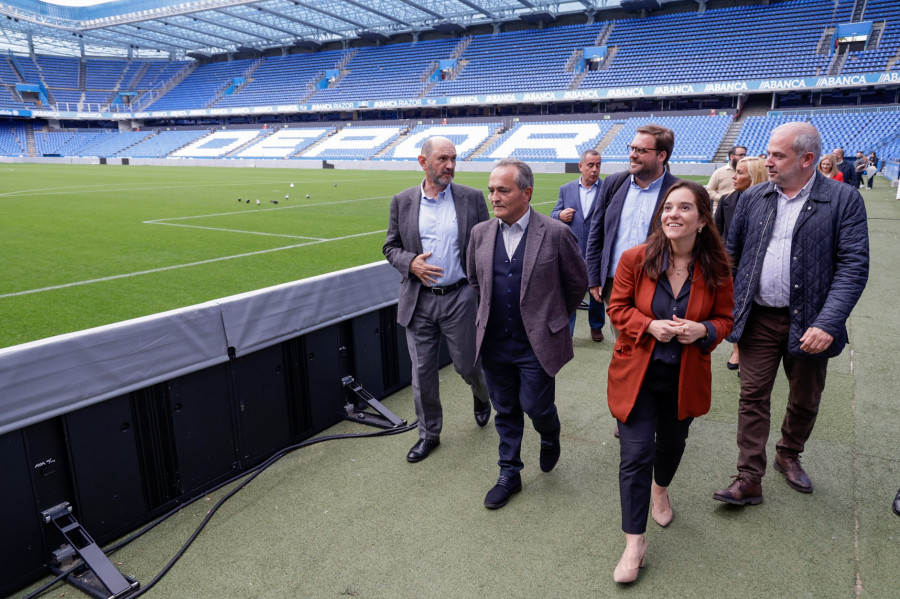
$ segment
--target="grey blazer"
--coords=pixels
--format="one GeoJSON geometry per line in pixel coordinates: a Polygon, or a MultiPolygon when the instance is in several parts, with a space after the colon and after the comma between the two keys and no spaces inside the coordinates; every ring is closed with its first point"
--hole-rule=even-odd
{"type": "MultiPolygon", "coordinates": [[[[399,271],[402,276],[398,305],[398,323],[402,326],[407,327],[414,313],[422,282],[409,272],[409,265],[415,257],[423,252],[418,226],[421,197],[421,185],[404,190],[393,197],[390,207],[390,218],[383,252],[389,263],[399,271]]],[[[470,234],[475,225],[490,218],[483,193],[479,190],[451,182],[450,187],[456,211],[459,250],[463,271],[466,271],[465,256],[470,234]]]]}
{"type": "MultiPolygon", "coordinates": [[[[582,300],[587,289],[586,267],[575,236],[569,226],[532,210],[528,228],[522,243],[525,243],[520,304],[523,323],[530,343],[542,367],[552,377],[574,356],[571,336],[569,330],[569,319],[582,300]]],[[[467,254],[467,271],[469,281],[480,299],[476,319],[476,352],[480,356],[489,314],[492,293],[494,248],[499,234],[499,220],[492,219],[473,228],[467,254]]]]}

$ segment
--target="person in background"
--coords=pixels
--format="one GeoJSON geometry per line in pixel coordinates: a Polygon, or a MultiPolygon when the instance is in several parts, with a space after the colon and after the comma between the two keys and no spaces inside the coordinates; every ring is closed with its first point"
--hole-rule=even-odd
{"type": "Polygon", "coordinates": [[[734,264],[735,299],[733,332],[728,339],[739,344],[741,369],[737,435],[738,448],[737,475],[727,488],[713,493],[713,499],[736,505],[755,505],[764,501],[761,482],[767,467],[766,447],[770,430],[771,394],[781,364],[788,380],[789,394],[773,465],[793,490],[811,494],[814,486],[799,460],[814,427],[825,382],[829,359],[840,354],[848,341],[847,320],[865,288],[869,270],[869,241],[865,205],[858,191],[816,172],[822,141],[816,128],[807,122],[791,122],[773,129],[768,144],[768,183],[745,190],[729,228],[727,247],[734,264]]]}
{"type": "Polygon", "coordinates": [[[866,172],[868,176],[867,181],[867,189],[873,189],[873,183],[876,176],[879,171],[878,159],[876,154],[873,150],[868,157],[866,172]]]}
{"type": "MultiPolygon", "coordinates": [[[[716,227],[725,243],[727,241],[729,227],[743,191],[754,185],[766,182],[769,177],[763,160],[758,157],[749,157],[739,160],[733,180],[735,191],[720,199],[714,218],[716,227]]],[[[739,352],[737,344],[733,342],[731,355],[727,363],[727,368],[736,371],[739,367],[739,352]]]]}
{"type": "Polygon", "coordinates": [[[476,425],[484,428],[490,417],[489,393],[480,362],[475,356],[475,318],[477,297],[466,279],[465,253],[472,228],[489,217],[483,193],[475,189],[453,183],[457,154],[454,144],[445,137],[432,137],[424,141],[418,161],[425,174],[423,182],[394,196],[390,206],[389,224],[383,250],[386,260],[402,274],[398,307],[398,323],[405,328],[412,369],[413,396],[418,422],[419,439],[406,455],[410,463],[422,461],[439,445],[442,426],[442,407],[439,392],[439,349],[442,336],[446,339],[449,352],[455,368],[472,390],[476,425]]]}
{"type": "Polygon", "coordinates": [[[820,158],[818,166],[818,171],[827,177],[841,182],[845,182],[842,172],[836,168],[836,157],[832,154],[825,154],[820,158]]]}
{"type": "Polygon", "coordinates": [[[856,160],[854,165],[855,171],[855,184],[858,189],[863,180],[863,177],[866,173],[866,169],[869,162],[862,151],[858,151],[856,155],[856,160]]]}
{"type": "Polygon", "coordinates": [[[736,145],[731,148],[728,153],[728,162],[713,173],[706,187],[712,202],[714,212],[721,197],[733,191],[733,184],[732,180],[738,161],[745,157],[747,153],[746,147],[736,145]]]}
{"type": "Polygon", "coordinates": [[[680,463],[692,419],[708,413],[711,403],[711,371],[709,355],[732,329],[733,287],[729,259],[713,222],[709,197],[704,187],[690,180],[673,183],[654,219],[660,223],[645,243],[625,251],[617,268],[608,313],[610,319],[620,331],[608,370],[608,399],[610,410],[620,424],[620,496],[626,547],[613,575],[617,583],[630,583],[636,579],[648,546],[644,537],[651,500],[653,521],[665,528],[674,517],[668,490],[680,463]]]}
{"type": "Polygon", "coordinates": [[[848,184],[854,186],[856,185],[855,176],[855,170],[854,165],[844,159],[844,149],[839,147],[834,149],[832,153],[835,158],[835,166],[841,173],[843,177],[843,181],[848,184]]]}
{"type": "Polygon", "coordinates": [[[587,288],[586,268],[575,236],[569,227],[532,209],[530,204],[534,183],[532,171],[526,163],[515,159],[506,159],[498,162],[489,177],[489,198],[496,218],[474,226],[467,252],[467,270],[470,283],[479,299],[476,320],[475,356],[482,359],[495,411],[495,427],[499,435],[499,479],[483,500],[487,509],[500,509],[522,488],[521,471],[524,466],[520,454],[526,413],[540,436],[539,466],[543,472],[550,472],[559,460],[561,424],[555,402],[555,375],[574,355],[568,321],[582,300],[587,288]]]}
{"type": "MultiPolygon", "coordinates": [[[[586,247],[592,219],[597,210],[595,205],[601,186],[599,179],[602,157],[596,150],[590,149],[582,153],[578,166],[581,175],[579,179],[560,186],[558,202],[551,212],[551,217],[568,225],[576,235],[582,256],[586,254],[586,247]]],[[[588,307],[588,318],[592,341],[603,342],[602,328],[605,322],[605,312],[603,303],[589,294],[588,307]]],[[[573,336],[577,312],[570,318],[570,331],[573,336]]]]}

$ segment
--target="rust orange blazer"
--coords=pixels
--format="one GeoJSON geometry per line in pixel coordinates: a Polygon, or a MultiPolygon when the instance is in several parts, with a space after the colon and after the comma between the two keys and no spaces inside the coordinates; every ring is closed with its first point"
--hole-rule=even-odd
{"type": "MultiPolygon", "coordinates": [[[[658,283],[643,274],[641,267],[647,244],[642,244],[624,252],[617,268],[607,312],[611,322],[620,331],[608,370],[608,401],[611,413],[620,421],[625,421],[632,410],[650,362],[656,339],[645,331],[652,320],[651,304],[658,283]]],[[[725,284],[711,292],[708,288],[700,268],[694,269],[685,319],[699,322],[710,321],[716,332],[715,342],[703,351],[697,344],[683,345],[681,358],[678,400],[678,418],[697,417],[708,413],[711,402],[711,351],[731,332],[733,321],[733,283],[730,277],[725,284]]]]}

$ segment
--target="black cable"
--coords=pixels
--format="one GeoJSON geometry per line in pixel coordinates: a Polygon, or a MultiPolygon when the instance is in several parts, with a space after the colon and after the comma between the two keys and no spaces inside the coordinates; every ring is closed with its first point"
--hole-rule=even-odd
{"type": "MultiPolygon", "coordinates": [[[[181,548],[154,578],[136,592],[127,597],[136,599],[155,586],[171,569],[184,554],[222,505],[246,486],[260,474],[283,457],[296,450],[322,442],[341,439],[387,436],[405,433],[417,427],[418,419],[413,422],[404,426],[367,433],[348,433],[312,438],[282,449],[260,464],[221,483],[192,499],[172,509],[130,536],[104,550],[104,553],[108,555],[132,542],[171,516],[211,493],[242,478],[246,478],[241,483],[217,501],[181,548]]],[[[34,599],[82,565],[82,563],[62,573],[21,599],[34,599]]]]}

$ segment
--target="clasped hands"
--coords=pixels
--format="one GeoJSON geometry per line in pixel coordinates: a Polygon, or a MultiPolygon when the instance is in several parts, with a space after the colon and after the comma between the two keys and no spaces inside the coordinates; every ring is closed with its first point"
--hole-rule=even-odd
{"type": "Polygon", "coordinates": [[[679,342],[683,344],[690,344],[707,336],[708,331],[705,325],[694,321],[682,319],[674,315],[672,319],[653,320],[647,328],[648,333],[661,342],[668,342],[675,338],[679,342]]]}
{"type": "Polygon", "coordinates": [[[410,272],[418,278],[421,282],[427,286],[431,286],[437,283],[437,279],[443,275],[443,268],[435,265],[429,264],[425,261],[432,255],[432,252],[427,252],[416,256],[411,262],[409,268],[410,272]]]}

